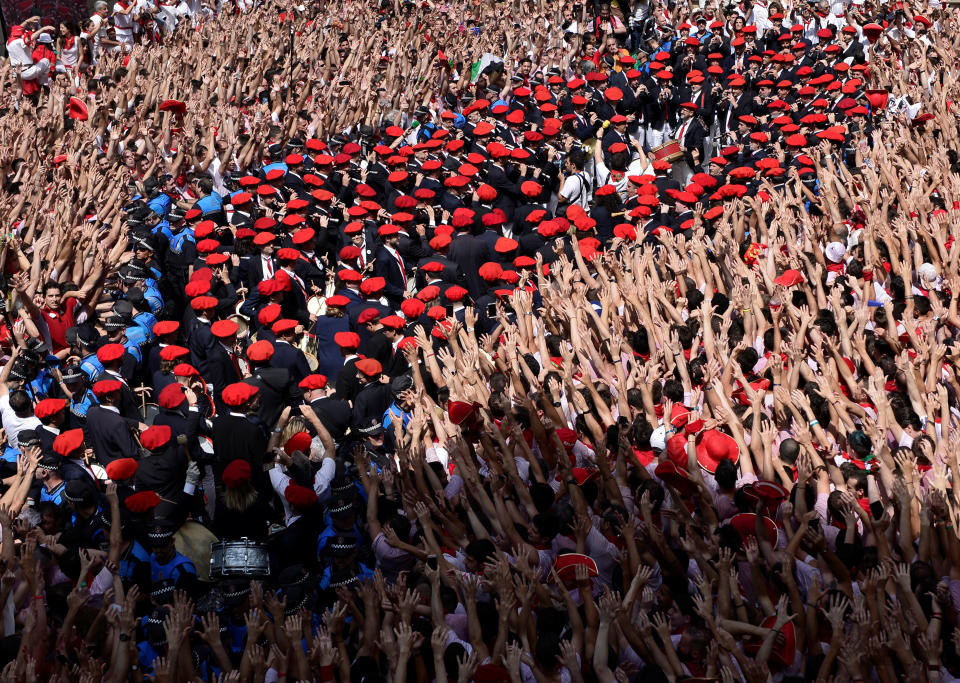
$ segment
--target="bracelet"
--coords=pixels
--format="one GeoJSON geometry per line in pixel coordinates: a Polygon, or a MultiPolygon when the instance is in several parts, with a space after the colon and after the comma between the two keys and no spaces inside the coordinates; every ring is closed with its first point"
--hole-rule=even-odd
{"type": "Polygon", "coordinates": [[[815,420],[808,422],[808,426],[812,427],[813,426],[819,425],[819,424],[818,420],[815,420]]]}
{"type": "Polygon", "coordinates": [[[743,313],[750,312],[753,310],[749,308],[744,308],[746,309],[742,309],[742,311],[743,313]]]}
{"type": "Polygon", "coordinates": [[[908,296],[905,296],[904,299],[907,300],[913,300],[914,298],[914,296],[912,295],[908,296]]]}

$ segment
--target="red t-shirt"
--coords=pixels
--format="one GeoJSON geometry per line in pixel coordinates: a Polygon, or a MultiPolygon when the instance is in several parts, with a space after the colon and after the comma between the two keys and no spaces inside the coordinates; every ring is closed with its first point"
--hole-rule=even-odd
{"type": "Polygon", "coordinates": [[[64,301],[60,311],[55,311],[45,306],[41,310],[49,331],[52,346],[51,353],[56,353],[68,347],[65,337],[66,330],[75,325],[75,311],[77,303],[76,299],[71,297],[64,301]]]}

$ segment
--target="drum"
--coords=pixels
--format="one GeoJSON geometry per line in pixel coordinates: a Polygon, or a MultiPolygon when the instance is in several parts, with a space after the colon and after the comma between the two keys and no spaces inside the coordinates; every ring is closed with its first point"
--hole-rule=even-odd
{"type": "Polygon", "coordinates": [[[219,540],[212,532],[203,525],[191,520],[184,523],[175,534],[175,547],[178,552],[190,558],[196,568],[200,580],[206,582],[210,580],[210,568],[211,546],[219,540]]]}
{"type": "Polygon", "coordinates": [[[248,335],[249,329],[249,319],[247,316],[240,314],[235,314],[228,317],[228,319],[234,321],[238,326],[237,337],[241,339],[248,335]]]}
{"type": "Polygon", "coordinates": [[[671,162],[681,159],[684,155],[679,142],[675,140],[669,140],[661,145],[652,149],[651,152],[655,160],[665,160],[671,162]]]}
{"type": "Polygon", "coordinates": [[[210,567],[210,576],[214,579],[237,576],[248,577],[269,576],[270,572],[269,556],[266,544],[251,541],[245,537],[237,541],[225,541],[211,544],[210,567]]]}
{"type": "Polygon", "coordinates": [[[319,365],[318,358],[314,354],[310,353],[304,353],[305,357],[308,363],[308,365],[311,371],[314,372],[318,369],[319,365]]]}

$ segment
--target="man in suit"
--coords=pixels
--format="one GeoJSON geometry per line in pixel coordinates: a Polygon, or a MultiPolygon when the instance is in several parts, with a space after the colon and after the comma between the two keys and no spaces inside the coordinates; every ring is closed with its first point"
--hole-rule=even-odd
{"type": "Polygon", "coordinates": [[[254,253],[247,261],[246,277],[243,283],[247,290],[247,299],[244,305],[244,313],[250,315],[245,309],[249,307],[252,312],[259,299],[259,295],[257,291],[257,285],[260,281],[271,279],[278,268],[275,255],[276,243],[276,238],[271,232],[261,231],[254,238],[254,244],[259,253],[254,253]]]}
{"type": "Polygon", "coordinates": [[[169,426],[174,434],[186,436],[186,447],[190,455],[196,460],[203,462],[205,459],[198,440],[201,428],[201,413],[197,405],[199,400],[193,390],[178,383],[174,383],[167,386],[160,392],[157,400],[161,410],[154,419],[153,426],[162,425],[169,426]]]}
{"type": "Polygon", "coordinates": [[[289,282],[289,289],[285,289],[285,293],[281,302],[284,317],[295,319],[302,324],[307,325],[310,321],[310,315],[307,309],[307,300],[308,296],[306,282],[296,273],[295,266],[302,256],[297,249],[289,248],[283,248],[276,252],[281,268],[276,275],[277,279],[281,279],[284,274],[289,282]]]}
{"type": "Polygon", "coordinates": [[[379,235],[382,241],[382,246],[377,250],[374,271],[377,276],[383,278],[384,283],[383,294],[394,308],[398,308],[406,294],[407,284],[407,278],[406,265],[398,250],[399,242],[399,226],[388,224],[379,228],[379,235]]]}
{"type": "Polygon", "coordinates": [[[351,425],[352,415],[352,409],[348,401],[333,396],[332,387],[328,382],[328,378],[321,374],[313,374],[308,376],[298,384],[303,393],[303,400],[309,404],[314,413],[336,443],[341,442],[351,425]]]}
{"type": "Polygon", "coordinates": [[[379,362],[371,358],[363,358],[356,363],[357,375],[360,386],[360,390],[353,401],[354,427],[358,428],[372,419],[382,421],[384,414],[392,400],[392,396],[389,384],[381,382],[382,366],[379,362]]]}
{"type": "Polygon", "coordinates": [[[460,228],[456,224],[461,222],[455,220],[454,225],[456,232],[449,249],[449,258],[457,264],[460,269],[466,276],[466,287],[474,299],[486,290],[484,284],[478,273],[480,266],[488,261],[492,260],[488,246],[480,239],[469,232],[472,223],[461,223],[460,228]]]}
{"type": "MultiPolygon", "coordinates": [[[[188,496],[183,492],[189,460],[184,446],[177,443],[176,436],[169,425],[155,425],[150,427],[141,434],[140,439],[145,452],[139,463],[136,473],[136,485],[139,490],[154,490],[169,508],[169,513],[176,515],[188,496]]],[[[170,516],[157,512],[157,517],[170,516]]],[[[186,514],[185,509],[179,514],[186,514]]]]}
{"type": "Polygon", "coordinates": [[[292,382],[297,383],[310,373],[309,365],[304,354],[296,345],[297,330],[298,324],[296,320],[281,318],[271,328],[276,336],[273,353],[269,362],[272,368],[283,368],[289,371],[292,382]]]}
{"type": "Polygon", "coordinates": [[[217,398],[225,387],[229,384],[241,381],[243,376],[239,363],[239,357],[235,349],[237,342],[238,324],[232,320],[218,320],[211,325],[211,333],[217,342],[210,348],[206,361],[206,371],[204,378],[213,388],[218,411],[225,407],[217,398]]]}
{"type": "Polygon", "coordinates": [[[222,400],[228,407],[228,411],[219,414],[213,419],[212,437],[214,452],[214,467],[216,480],[220,482],[223,470],[230,461],[241,458],[249,463],[251,471],[251,481],[258,490],[271,495],[267,477],[263,469],[264,459],[268,443],[267,435],[258,423],[250,420],[250,415],[257,412],[258,388],[243,382],[229,385],[223,390],[222,400]]]}
{"type": "Polygon", "coordinates": [[[130,361],[130,355],[123,344],[117,343],[110,343],[100,347],[97,352],[97,357],[103,366],[103,371],[100,375],[99,379],[114,379],[121,383],[120,399],[118,407],[122,416],[135,427],[139,421],[138,402],[132,390],[127,383],[127,379],[121,370],[125,362],[130,361]]]}
{"type": "MultiPolygon", "coordinates": [[[[42,474],[41,469],[45,461],[48,467],[56,464],[59,478],[66,482],[73,480],[81,480],[87,483],[96,490],[97,482],[95,474],[83,459],[84,436],[82,429],[75,429],[61,433],[55,440],[52,449],[52,455],[44,455],[37,471],[38,475],[42,474]]],[[[21,431],[22,435],[20,445],[22,450],[39,446],[39,437],[34,430],[28,430],[21,431]]]]}
{"type": "Polygon", "coordinates": [[[326,267],[323,261],[316,251],[316,234],[312,228],[304,227],[294,233],[291,239],[294,247],[300,251],[300,257],[294,265],[294,271],[304,282],[312,295],[314,287],[323,288],[325,284],[325,273],[326,267]]]}
{"type": "Polygon", "coordinates": [[[337,375],[335,388],[337,398],[350,402],[356,395],[360,388],[355,365],[359,358],[357,351],[361,343],[361,337],[356,332],[337,332],[334,339],[343,357],[341,368],[337,375]]]}
{"type": "Polygon", "coordinates": [[[87,433],[97,459],[103,466],[116,459],[129,457],[136,458],[139,452],[139,447],[128,423],[120,414],[118,406],[121,396],[122,383],[115,379],[103,379],[93,384],[93,391],[100,404],[89,408],[87,415],[87,433]]]}
{"type": "Polygon", "coordinates": [[[678,178],[681,185],[686,185],[689,178],[700,166],[705,156],[704,144],[706,139],[707,133],[703,125],[697,116],[698,112],[697,105],[691,102],[686,102],[680,105],[680,124],[677,129],[675,137],[684,153],[685,168],[682,174],[686,177],[678,178]]]}
{"type": "Polygon", "coordinates": [[[725,99],[719,107],[720,117],[720,133],[726,133],[737,130],[740,116],[751,115],[753,111],[753,97],[745,91],[746,82],[743,78],[736,77],[729,81],[729,89],[725,99]]]}
{"type": "Polygon", "coordinates": [[[217,342],[211,331],[211,327],[214,311],[217,305],[217,300],[213,297],[204,295],[191,299],[191,307],[197,316],[188,330],[188,348],[190,349],[191,363],[195,367],[202,377],[206,377],[208,356],[217,342]]]}
{"type": "Polygon", "coordinates": [[[270,367],[275,348],[273,343],[265,340],[260,340],[250,345],[245,352],[250,366],[250,376],[244,381],[258,388],[259,404],[258,415],[265,425],[276,424],[285,406],[297,404],[302,394],[293,381],[289,369],[282,367],[270,367]]]}

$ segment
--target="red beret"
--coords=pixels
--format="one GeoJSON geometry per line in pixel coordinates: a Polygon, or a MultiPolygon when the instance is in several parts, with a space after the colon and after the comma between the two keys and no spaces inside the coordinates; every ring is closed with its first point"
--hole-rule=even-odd
{"type": "Polygon", "coordinates": [[[191,307],[196,311],[211,309],[216,308],[218,302],[217,299],[211,296],[199,296],[191,300],[191,307]]]}
{"type": "Polygon", "coordinates": [[[97,397],[100,397],[110,393],[120,391],[123,385],[119,380],[100,380],[93,385],[92,390],[97,397]]]}
{"type": "Polygon", "coordinates": [[[341,308],[345,307],[349,305],[350,301],[346,296],[340,295],[335,295],[328,297],[325,301],[327,307],[337,307],[341,308]]]}
{"type": "Polygon", "coordinates": [[[281,312],[281,306],[276,303],[270,303],[258,312],[257,318],[259,323],[262,325],[268,325],[278,319],[281,312]]]}
{"type": "Polygon", "coordinates": [[[224,469],[221,477],[224,486],[231,489],[236,488],[250,479],[251,473],[250,464],[245,460],[241,459],[233,459],[224,469]]]}
{"type": "Polygon", "coordinates": [[[380,362],[371,358],[365,358],[356,362],[355,366],[359,372],[369,377],[377,377],[382,374],[383,369],[380,362]]]}
{"type": "Polygon", "coordinates": [[[211,325],[211,331],[213,335],[219,338],[226,338],[236,334],[240,328],[235,321],[227,319],[229,320],[218,320],[211,325]]]}
{"type": "Polygon", "coordinates": [[[41,401],[35,406],[34,411],[35,416],[42,420],[55,414],[63,410],[66,405],[65,399],[57,398],[48,398],[41,401]]]}
{"type": "Polygon", "coordinates": [[[247,358],[251,361],[261,363],[270,360],[274,353],[274,345],[269,341],[264,339],[256,342],[247,347],[246,352],[247,358]]]}
{"type": "Polygon", "coordinates": [[[158,402],[161,407],[165,409],[174,409],[182,405],[186,398],[182,386],[178,383],[172,383],[163,388],[159,394],[158,398],[158,402]]]}
{"type": "Polygon", "coordinates": [[[327,384],[327,377],[321,374],[312,374],[307,376],[299,382],[298,387],[307,390],[323,389],[327,384]]]}
{"type": "Polygon", "coordinates": [[[55,439],[53,445],[54,452],[63,457],[69,457],[71,454],[82,446],[84,441],[83,430],[79,428],[60,433],[55,439]]]}
{"type": "Polygon", "coordinates": [[[316,493],[312,489],[302,486],[291,481],[286,488],[284,493],[285,497],[290,504],[297,508],[306,508],[315,505],[317,501],[316,493]]]}
{"type": "Polygon", "coordinates": [[[174,333],[179,330],[179,322],[167,320],[168,321],[158,321],[152,328],[153,333],[158,336],[162,336],[174,333]]]}
{"type": "Polygon", "coordinates": [[[206,294],[210,291],[210,281],[200,278],[194,279],[187,283],[184,289],[187,296],[192,297],[199,297],[206,294]]]}
{"type": "Polygon", "coordinates": [[[171,344],[163,347],[160,351],[160,359],[166,361],[173,361],[189,355],[189,349],[178,345],[171,344]]]}
{"type": "Polygon", "coordinates": [[[258,393],[259,389],[249,384],[238,382],[226,386],[223,390],[222,395],[222,400],[228,405],[232,407],[238,407],[249,401],[258,393]]]}
{"type": "Polygon", "coordinates": [[[337,275],[341,281],[346,282],[360,282],[362,279],[362,275],[358,272],[354,270],[349,269],[346,269],[338,271],[337,275]]]}
{"type": "Polygon", "coordinates": [[[304,430],[293,435],[284,445],[284,450],[288,455],[292,455],[294,452],[299,451],[309,455],[312,438],[304,430]]]}
{"type": "Polygon", "coordinates": [[[173,371],[173,375],[182,377],[199,376],[199,371],[191,365],[187,363],[181,363],[174,367],[173,371]]]}
{"type": "Polygon", "coordinates": [[[458,285],[454,285],[448,288],[447,288],[444,294],[448,301],[454,302],[462,300],[468,293],[466,289],[458,285]]]}
{"type": "Polygon", "coordinates": [[[359,335],[353,332],[337,332],[334,336],[335,343],[341,348],[351,350],[356,350],[359,346],[361,342],[359,335]]]}
{"type": "Polygon", "coordinates": [[[124,345],[117,343],[111,343],[103,346],[97,351],[97,359],[102,363],[109,363],[121,359],[126,351],[124,345]]]}
{"type": "Polygon", "coordinates": [[[300,257],[300,251],[292,248],[280,248],[277,253],[277,257],[281,260],[286,261],[297,261],[300,257]]]}
{"type": "Polygon", "coordinates": [[[281,334],[295,330],[298,324],[297,320],[291,319],[279,319],[272,325],[271,329],[274,334],[281,334]]]}
{"type": "Polygon", "coordinates": [[[132,458],[120,458],[107,464],[105,470],[108,477],[114,481],[121,481],[132,478],[136,473],[138,468],[138,464],[136,460],[132,458]]]}
{"type": "Polygon", "coordinates": [[[390,315],[381,319],[381,324],[385,327],[394,330],[401,330],[407,322],[402,317],[395,315],[390,315]]]}
{"type": "Polygon", "coordinates": [[[385,278],[377,276],[363,281],[360,288],[362,293],[366,295],[376,293],[384,289],[385,285],[385,278]]]}
{"type": "Polygon", "coordinates": [[[138,514],[146,512],[156,507],[162,500],[156,492],[152,490],[145,490],[133,494],[126,498],[125,503],[126,507],[132,512],[138,514]]]}
{"type": "Polygon", "coordinates": [[[172,431],[169,425],[153,425],[141,433],[140,440],[141,445],[146,449],[152,451],[158,450],[164,447],[170,442],[172,435],[172,431]]]}
{"type": "Polygon", "coordinates": [[[357,321],[360,325],[366,324],[379,318],[380,312],[375,308],[369,308],[362,311],[359,315],[357,321]]]}
{"type": "Polygon", "coordinates": [[[311,228],[303,228],[292,235],[292,241],[294,244],[301,245],[309,241],[315,237],[315,231],[311,228]]]}
{"type": "Polygon", "coordinates": [[[425,309],[425,304],[418,299],[414,298],[405,299],[401,304],[401,311],[407,318],[412,319],[419,317],[425,309]]]}

